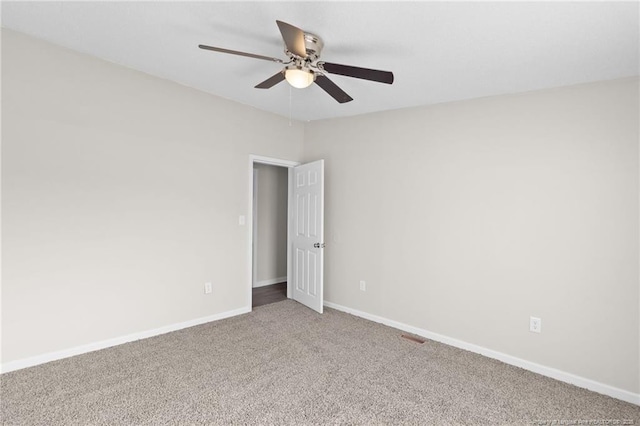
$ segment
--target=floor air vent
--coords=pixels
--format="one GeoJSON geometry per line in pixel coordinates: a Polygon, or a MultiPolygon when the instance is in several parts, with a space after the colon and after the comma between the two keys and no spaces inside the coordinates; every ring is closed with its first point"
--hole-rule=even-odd
{"type": "Polygon", "coordinates": [[[401,337],[411,341],[416,342],[420,344],[422,344],[426,342],[426,340],[422,338],[410,335],[402,334],[401,337]]]}

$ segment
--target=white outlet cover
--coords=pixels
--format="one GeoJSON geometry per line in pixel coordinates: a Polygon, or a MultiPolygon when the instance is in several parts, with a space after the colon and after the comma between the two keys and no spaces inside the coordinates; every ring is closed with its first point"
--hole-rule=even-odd
{"type": "Polygon", "coordinates": [[[209,294],[212,293],[212,283],[210,282],[206,282],[204,286],[204,292],[205,294],[209,294]]]}
{"type": "Polygon", "coordinates": [[[238,221],[239,225],[242,226],[246,224],[246,219],[244,215],[240,215],[238,221]]]}
{"type": "Polygon", "coordinates": [[[536,317],[530,317],[530,331],[536,333],[541,333],[541,319],[536,317]]]}
{"type": "Polygon", "coordinates": [[[366,291],[366,282],[363,280],[362,279],[359,283],[360,289],[362,291],[366,291]]]}

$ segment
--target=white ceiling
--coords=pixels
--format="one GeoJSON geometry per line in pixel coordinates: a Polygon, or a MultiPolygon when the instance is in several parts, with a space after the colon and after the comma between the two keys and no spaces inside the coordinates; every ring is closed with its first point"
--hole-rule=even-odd
{"type": "Polygon", "coordinates": [[[8,2],[2,1],[2,26],[35,36],[41,39],[267,111],[301,120],[313,120],[533,90],[631,76],[639,74],[639,2],[543,2],[521,3],[495,2],[65,2],[8,2]],[[285,81],[266,91],[252,88],[282,68],[280,64],[197,49],[200,43],[285,59],[276,19],[282,20],[322,37],[325,43],[322,59],[330,62],[393,71],[396,77],[393,86],[335,75],[328,76],[355,99],[351,103],[339,104],[314,84],[309,89],[292,89],[285,81]]]}

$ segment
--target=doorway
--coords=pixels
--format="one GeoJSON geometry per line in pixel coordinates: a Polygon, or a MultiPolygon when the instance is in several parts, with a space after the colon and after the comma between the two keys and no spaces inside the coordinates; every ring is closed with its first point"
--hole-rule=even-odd
{"type": "Polygon", "coordinates": [[[268,164],[254,163],[253,170],[253,251],[252,298],[252,308],[287,299],[287,263],[288,189],[288,168],[268,164]]]}
{"type": "MultiPolygon", "coordinates": [[[[291,218],[291,194],[293,186],[291,169],[299,164],[298,162],[254,155],[249,155],[249,216],[247,222],[248,226],[249,242],[248,267],[249,271],[248,290],[248,297],[247,306],[252,309],[253,303],[254,282],[260,282],[256,266],[257,257],[254,251],[257,247],[254,238],[254,228],[257,217],[254,217],[254,204],[256,204],[256,194],[254,194],[254,188],[259,178],[260,170],[257,175],[254,171],[257,165],[258,169],[263,166],[272,166],[287,170],[287,218],[286,241],[289,242],[289,222],[291,218]]],[[[286,278],[284,287],[286,287],[286,297],[291,298],[292,289],[291,288],[292,277],[290,257],[291,259],[291,247],[287,242],[286,251],[286,278]]],[[[266,290],[267,286],[263,286],[266,290]]],[[[259,289],[263,287],[256,287],[259,289]]]]}
{"type": "MultiPolygon", "coordinates": [[[[254,271],[258,271],[254,266],[254,174],[254,166],[260,164],[287,168],[287,196],[286,297],[294,300],[319,313],[323,313],[324,287],[323,281],[324,249],[324,159],[300,165],[296,162],[253,155],[249,155],[249,187],[247,231],[249,244],[247,246],[248,292],[247,309],[252,310],[253,284],[260,281],[258,276],[254,281],[254,271]]],[[[240,224],[245,225],[245,217],[240,217],[240,224]]]]}

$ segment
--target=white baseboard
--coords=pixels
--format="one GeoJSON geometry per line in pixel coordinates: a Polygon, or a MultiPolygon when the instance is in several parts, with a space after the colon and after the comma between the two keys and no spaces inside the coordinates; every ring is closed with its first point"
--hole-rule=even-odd
{"type": "Polygon", "coordinates": [[[640,394],[635,393],[618,388],[589,379],[529,361],[453,338],[432,332],[382,317],[336,304],[325,300],[325,306],[404,331],[455,347],[477,353],[529,371],[602,394],[634,404],[640,405],[640,394]]]}
{"type": "Polygon", "coordinates": [[[150,330],[140,332],[66,349],[8,362],[0,365],[0,372],[5,373],[61,359],[94,351],[130,342],[155,336],[202,324],[227,318],[251,312],[251,307],[244,307],[238,309],[174,324],[150,330]]]}
{"type": "Polygon", "coordinates": [[[253,288],[261,287],[275,284],[285,282],[287,281],[287,276],[283,276],[285,277],[280,277],[264,280],[258,281],[254,283],[253,288]]]}

